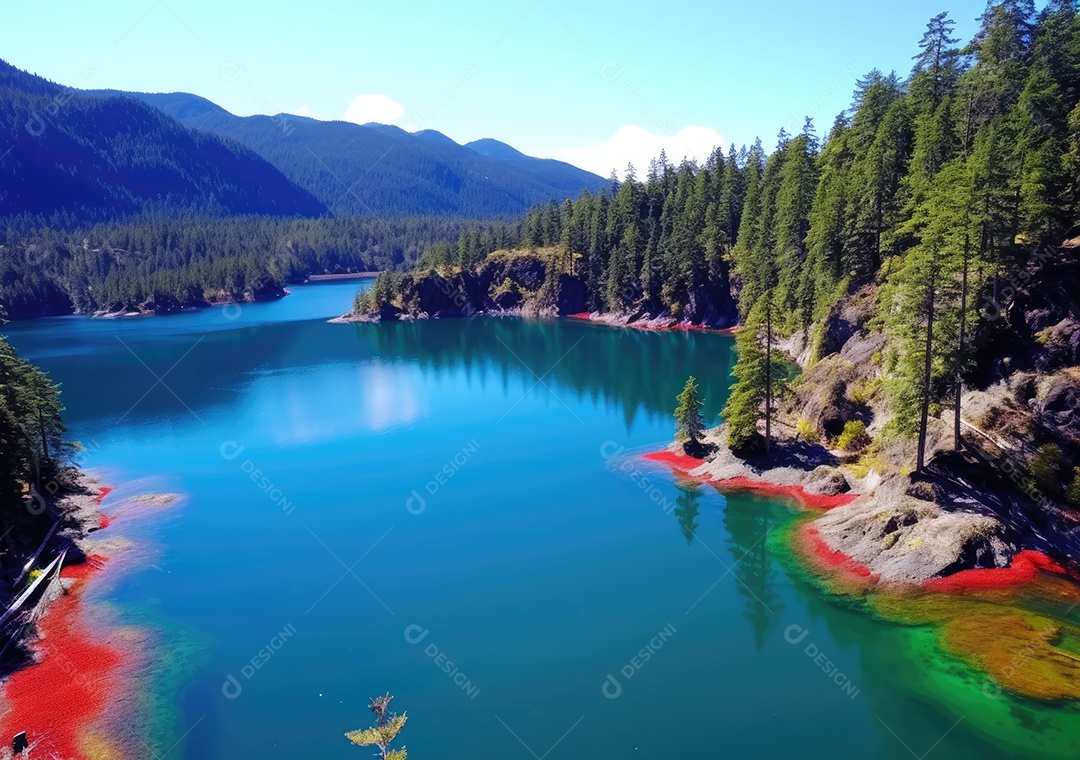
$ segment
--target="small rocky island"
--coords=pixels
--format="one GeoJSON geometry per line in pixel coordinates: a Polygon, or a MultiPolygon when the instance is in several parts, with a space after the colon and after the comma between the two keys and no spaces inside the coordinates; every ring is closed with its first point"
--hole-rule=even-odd
{"type": "Polygon", "coordinates": [[[725,280],[711,280],[688,292],[685,305],[673,310],[660,302],[635,291],[615,309],[609,307],[587,275],[575,271],[569,258],[555,247],[496,251],[474,266],[443,265],[427,267],[404,273],[381,272],[373,288],[358,296],[353,310],[334,322],[365,322],[488,315],[512,315],[530,317],[570,316],[613,325],[644,329],[729,328],[737,323],[738,311],[725,280]]]}

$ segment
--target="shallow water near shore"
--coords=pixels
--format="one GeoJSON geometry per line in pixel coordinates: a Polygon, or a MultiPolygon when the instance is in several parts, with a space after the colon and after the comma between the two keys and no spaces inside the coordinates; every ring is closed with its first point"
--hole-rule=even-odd
{"type": "Polygon", "coordinates": [[[364,757],[342,734],[368,724],[367,698],[390,691],[410,719],[401,737],[414,758],[761,757],[1002,758],[1051,756],[1036,737],[1051,734],[1075,757],[1080,739],[1076,709],[986,694],[985,678],[941,653],[927,629],[889,624],[831,601],[780,557],[784,546],[771,537],[795,519],[787,506],[679,483],[668,471],[637,459],[670,440],[675,396],[689,373],[701,379],[710,424],[724,403],[734,342],[719,335],[624,331],[568,321],[452,320],[376,325],[328,325],[325,319],[348,310],[357,282],[299,286],[283,301],[201,311],[167,318],[104,320],[61,318],[8,326],[12,344],[63,383],[70,433],[87,446],[82,463],[112,473],[120,485],[140,480],[187,497],[143,538],[159,547],[145,569],[124,575],[107,593],[115,615],[159,630],[158,677],[141,685],[155,744],[185,758],[364,757]]]}

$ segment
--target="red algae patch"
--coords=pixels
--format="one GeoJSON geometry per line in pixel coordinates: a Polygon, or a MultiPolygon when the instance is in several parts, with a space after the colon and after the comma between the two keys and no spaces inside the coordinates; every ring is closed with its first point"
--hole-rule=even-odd
{"type": "Polygon", "coordinates": [[[703,460],[668,450],[644,454],[644,460],[665,464],[689,478],[704,483],[709,483],[721,491],[742,491],[768,497],[776,497],[794,501],[803,508],[818,509],[830,509],[852,503],[859,495],[850,493],[833,495],[809,493],[800,485],[783,485],[747,476],[719,479],[707,475],[699,476],[689,475],[690,471],[706,463],[703,460]]]}
{"type": "Polygon", "coordinates": [[[563,315],[568,319],[593,322],[619,328],[650,332],[701,332],[716,333],[729,336],[733,334],[734,328],[711,328],[701,324],[694,324],[683,322],[664,324],[647,319],[641,319],[637,321],[623,323],[614,319],[594,318],[590,312],[563,315]]]}
{"type": "Polygon", "coordinates": [[[61,573],[62,577],[66,579],[84,580],[105,566],[109,558],[102,555],[95,554],[89,556],[85,562],[77,565],[71,565],[64,568],[61,573]]]}
{"type": "Polygon", "coordinates": [[[1026,550],[1015,554],[1009,567],[988,569],[973,569],[961,571],[946,577],[934,578],[924,582],[924,587],[932,591],[943,593],[959,593],[1006,588],[1031,583],[1038,577],[1040,570],[1062,575],[1066,571],[1042,552],[1031,550],[1026,550]]]}
{"type": "Polygon", "coordinates": [[[87,628],[83,619],[83,606],[80,593],[90,577],[104,565],[104,557],[92,557],[85,564],[66,568],[61,576],[75,580],[67,594],[53,602],[38,626],[41,641],[37,648],[38,663],[10,676],[4,691],[9,710],[0,721],[0,735],[9,736],[26,730],[35,757],[86,758],[84,751],[86,732],[113,700],[118,686],[117,672],[124,660],[124,654],[114,644],[97,642],[95,634],[87,628]]]}
{"type": "Polygon", "coordinates": [[[704,464],[705,460],[695,458],[685,454],[681,454],[667,450],[644,454],[643,458],[646,460],[666,464],[681,472],[686,473],[704,464]]]}
{"type": "Polygon", "coordinates": [[[765,496],[772,496],[793,499],[806,508],[827,510],[852,503],[859,495],[850,493],[832,495],[808,493],[802,486],[773,484],[767,481],[759,480],[744,476],[727,479],[710,481],[721,490],[727,489],[750,492],[765,496]]]}
{"type": "Polygon", "coordinates": [[[818,531],[813,525],[807,524],[798,530],[796,541],[797,548],[812,565],[830,574],[839,583],[864,587],[877,583],[879,576],[843,552],[832,549],[820,535],[818,531]]]}
{"type": "Polygon", "coordinates": [[[104,499],[114,490],[112,487],[104,486],[98,487],[98,493],[95,499],[98,504],[101,504],[104,499]]]}

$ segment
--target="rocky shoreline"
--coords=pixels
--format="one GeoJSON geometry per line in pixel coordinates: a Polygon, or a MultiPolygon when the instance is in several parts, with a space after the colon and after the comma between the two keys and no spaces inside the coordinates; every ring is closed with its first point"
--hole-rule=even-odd
{"type": "Polygon", "coordinates": [[[173,494],[139,495],[118,499],[91,475],[79,472],[66,492],[46,504],[43,514],[57,521],[57,528],[42,545],[43,551],[28,563],[36,568],[29,576],[43,589],[17,617],[17,637],[10,641],[22,654],[9,662],[0,685],[0,734],[6,742],[23,731],[34,756],[77,758],[126,756],[123,750],[129,740],[115,728],[127,724],[123,711],[146,657],[144,636],[131,627],[117,627],[100,617],[94,606],[86,600],[87,593],[107,577],[132,564],[124,559],[135,547],[130,540],[110,529],[116,521],[132,519],[141,512],[177,503],[173,494]],[[39,569],[62,559],[62,565],[43,578],[39,569]],[[106,513],[101,505],[108,497],[110,504],[106,513]]]}
{"type": "Polygon", "coordinates": [[[347,323],[480,316],[570,317],[622,327],[651,330],[722,330],[735,327],[738,320],[738,311],[731,294],[716,284],[698,287],[690,292],[686,304],[675,314],[664,311],[638,293],[628,294],[626,308],[614,311],[601,311],[589,308],[601,302],[597,293],[590,292],[589,280],[582,275],[562,271],[552,258],[533,252],[504,252],[492,255],[474,269],[451,268],[389,275],[376,281],[377,295],[373,303],[330,321],[337,323],[347,323]]]}
{"type": "MultiPolygon", "coordinates": [[[[842,453],[793,439],[781,439],[771,461],[740,459],[727,450],[724,426],[708,432],[691,457],[680,444],[643,457],[675,471],[677,477],[711,485],[722,493],[738,490],[784,499],[801,513],[781,528],[779,550],[791,569],[843,605],[901,626],[916,626],[931,631],[938,651],[928,651],[922,666],[944,671],[958,667],[969,669],[980,697],[998,698],[1003,692],[1049,705],[1080,701],[1080,656],[1073,642],[1080,640],[1080,625],[1073,610],[1080,608],[1080,516],[1049,503],[1039,503],[1011,492],[973,456],[940,450],[923,475],[857,473],[842,453]]],[[[1060,738],[1040,735],[1039,741],[1055,747],[1060,738]]],[[[973,716],[993,731],[993,719],[973,716]]]]}
{"type": "Polygon", "coordinates": [[[112,306],[94,311],[90,316],[105,319],[113,319],[146,316],[167,316],[221,306],[237,304],[246,304],[279,300],[291,294],[288,290],[282,287],[266,288],[256,292],[249,291],[239,296],[223,292],[209,297],[190,298],[182,301],[174,298],[164,298],[152,299],[134,306],[112,306]]]}
{"type": "Polygon", "coordinates": [[[991,571],[981,576],[983,584],[994,585],[994,570],[1005,585],[1016,577],[1010,570],[1018,561],[1022,566],[1021,578],[1028,578],[1030,567],[1080,580],[1080,516],[982,486],[975,481],[976,463],[945,451],[922,478],[896,473],[884,476],[873,469],[860,476],[842,461],[844,453],[793,439],[781,439],[772,459],[741,459],[728,451],[724,426],[707,433],[702,443],[710,452],[705,459],[690,457],[679,444],[646,457],[700,482],[712,484],[720,490],[742,490],[787,497],[809,510],[822,510],[803,527],[823,549],[845,559],[842,563],[878,585],[925,585],[979,571],[991,571]]]}

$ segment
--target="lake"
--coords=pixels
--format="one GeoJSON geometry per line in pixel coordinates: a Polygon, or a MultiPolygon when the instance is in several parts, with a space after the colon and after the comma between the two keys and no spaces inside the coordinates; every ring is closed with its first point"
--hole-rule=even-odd
{"type": "Polygon", "coordinates": [[[371,750],[349,745],[343,732],[369,725],[368,698],[390,691],[410,719],[400,738],[415,759],[566,758],[860,757],[983,760],[1040,755],[1012,746],[1053,710],[1002,697],[991,710],[979,679],[959,666],[943,671],[926,630],[886,624],[828,601],[785,563],[769,533],[794,519],[788,507],[762,499],[683,484],[637,457],[670,441],[676,395],[690,373],[700,380],[710,423],[718,420],[734,358],[733,339],[707,334],[629,332],[576,322],[485,319],[333,326],[325,320],[350,308],[357,282],[300,286],[279,302],[210,309],[166,318],[103,320],[69,317],[8,326],[12,344],[63,384],[70,434],[88,446],[80,460],[118,488],[102,507],[146,490],[180,492],[184,503],[148,521],[113,526],[144,545],[146,561],[96,594],[116,622],[151,630],[155,648],[133,723],[172,758],[364,758],[371,750]]]}

